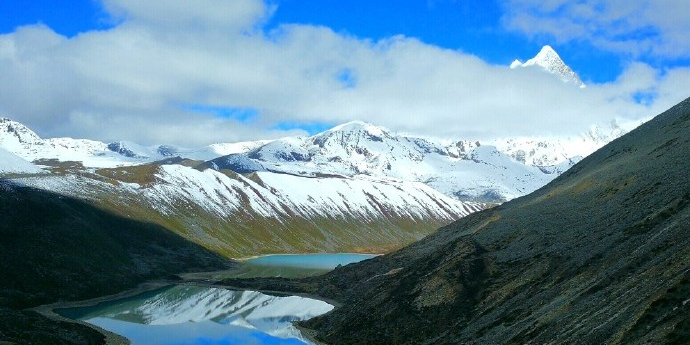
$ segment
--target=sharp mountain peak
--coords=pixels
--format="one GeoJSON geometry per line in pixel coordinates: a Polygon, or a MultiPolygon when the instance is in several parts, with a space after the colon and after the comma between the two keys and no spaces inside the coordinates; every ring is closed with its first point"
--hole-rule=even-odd
{"type": "Polygon", "coordinates": [[[528,67],[537,66],[550,73],[557,75],[565,82],[574,84],[582,88],[586,86],[575,72],[565,63],[557,52],[549,45],[544,45],[541,49],[534,57],[523,63],[519,60],[515,60],[511,63],[510,68],[514,69],[518,67],[528,67]]]}

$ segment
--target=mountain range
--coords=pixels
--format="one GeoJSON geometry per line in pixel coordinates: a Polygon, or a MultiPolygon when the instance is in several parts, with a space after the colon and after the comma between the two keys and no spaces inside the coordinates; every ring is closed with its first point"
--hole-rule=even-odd
{"type": "MultiPolygon", "coordinates": [[[[395,134],[384,128],[357,121],[348,123],[309,137],[296,137],[250,142],[213,144],[199,149],[185,149],[167,145],[147,147],[130,142],[105,143],[86,139],[58,138],[43,139],[23,124],[7,119],[0,119],[0,147],[24,160],[53,169],[63,169],[68,166],[90,170],[101,168],[117,168],[185,160],[198,161],[199,167],[230,170],[240,173],[267,171],[309,177],[336,176],[363,179],[395,180],[424,183],[448,196],[463,201],[488,202],[501,202],[529,193],[554,178],[584,156],[626,131],[614,123],[608,128],[594,127],[588,132],[578,136],[563,138],[512,138],[485,143],[463,140],[444,144],[420,137],[395,134]]],[[[26,168],[26,172],[36,172],[36,168],[21,164],[11,164],[9,159],[0,165],[0,171],[21,172],[20,166],[26,168]]]]}
{"type": "Polygon", "coordinates": [[[79,199],[118,215],[168,228],[188,240],[225,257],[238,257],[269,253],[334,251],[382,252],[419,240],[438,227],[477,211],[532,192],[552,180],[587,155],[626,131],[614,122],[608,127],[594,127],[581,135],[569,137],[513,138],[482,142],[475,140],[438,141],[433,139],[395,133],[382,127],[359,121],[349,122],[312,136],[236,143],[219,143],[196,149],[189,149],[168,145],[145,146],[125,141],[106,143],[92,140],[65,138],[42,138],[22,123],[0,118],[0,173],[17,185],[39,189],[79,199]]]}
{"type": "Polygon", "coordinates": [[[317,340],[331,344],[686,344],[690,339],[690,189],[687,167],[690,150],[690,98],[629,133],[615,140],[581,161],[549,184],[531,194],[465,217],[399,251],[339,268],[322,276],[290,280],[274,278],[226,279],[219,284],[245,288],[310,293],[341,302],[342,306],[330,313],[300,324],[313,330],[317,340]]]}
{"type": "MultiPolygon", "coordinates": [[[[8,151],[0,164],[0,168],[14,183],[81,199],[120,215],[161,225],[208,249],[225,256],[238,257],[262,253],[332,251],[380,252],[420,239],[437,227],[492,205],[529,193],[547,183],[578,161],[580,156],[568,157],[562,141],[504,141],[505,151],[474,141],[459,141],[445,145],[423,138],[395,134],[383,128],[362,122],[351,122],[313,136],[231,144],[218,144],[195,150],[180,149],[167,145],[148,147],[125,142],[106,143],[68,138],[43,139],[19,123],[4,118],[0,123],[0,147],[8,151]],[[537,162],[559,163],[549,166],[537,166],[537,162]]],[[[613,129],[608,136],[582,136],[574,147],[592,148],[621,133],[613,129]]]]}
{"type": "Polygon", "coordinates": [[[294,280],[268,278],[220,281],[221,285],[313,294],[343,303],[333,312],[305,323],[319,340],[334,344],[515,343],[686,343],[690,336],[688,267],[689,181],[686,167],[690,148],[690,99],[625,135],[627,127],[613,123],[570,138],[514,138],[485,142],[462,140],[446,142],[398,134],[364,122],[351,122],[313,136],[244,143],[211,145],[196,150],[164,145],[147,147],[128,142],[107,143],[69,138],[43,139],[21,123],[0,119],[0,276],[0,342],[28,344],[102,344],[105,335],[82,325],[51,318],[30,308],[57,301],[85,299],[119,292],[151,279],[179,280],[177,272],[224,269],[234,265],[228,258],[279,252],[349,251],[391,253],[337,269],[323,276],[294,280]]]}
{"type": "MultiPolygon", "coordinates": [[[[257,172],[284,173],[299,176],[324,178],[328,176],[380,181],[421,182],[450,197],[463,201],[486,203],[499,203],[534,191],[598,148],[638,125],[612,123],[606,126],[593,126],[583,134],[567,137],[518,137],[482,141],[465,139],[440,141],[407,135],[400,135],[372,124],[356,121],[344,124],[312,136],[234,143],[219,143],[195,149],[187,149],[169,145],[143,146],[129,141],[121,141],[106,143],[87,139],[55,138],[43,139],[23,124],[4,118],[0,122],[0,147],[28,161],[42,166],[63,169],[69,167],[90,170],[97,168],[112,168],[187,160],[198,161],[197,168],[227,169],[242,174],[257,172]]],[[[550,46],[544,46],[536,56],[525,63],[514,62],[511,67],[539,68],[559,76],[566,82],[581,85],[581,81],[550,46]]],[[[36,172],[35,167],[5,163],[0,165],[0,171],[17,172],[18,166],[27,167],[27,172],[36,172]]]]}

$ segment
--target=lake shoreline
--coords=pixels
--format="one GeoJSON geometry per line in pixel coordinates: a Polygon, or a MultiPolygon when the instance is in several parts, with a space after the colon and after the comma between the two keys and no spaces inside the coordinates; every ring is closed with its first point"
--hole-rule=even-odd
{"type": "Polygon", "coordinates": [[[67,322],[83,325],[95,330],[105,336],[105,345],[130,345],[131,343],[126,337],[86,322],[66,317],[59,314],[56,310],[61,309],[87,307],[95,306],[101,303],[132,297],[147,292],[162,288],[175,283],[171,280],[152,280],[143,283],[134,288],[110,295],[102,296],[86,300],[76,301],[62,301],[44,305],[28,309],[37,313],[51,320],[67,322]]]}
{"type": "MultiPolygon", "coordinates": [[[[331,305],[336,309],[342,306],[341,302],[310,293],[247,288],[225,284],[218,277],[224,274],[231,274],[240,272],[240,266],[227,269],[201,272],[187,272],[176,275],[177,279],[157,279],[144,282],[133,288],[114,294],[102,296],[86,300],[76,301],[61,301],[27,309],[38,313],[52,320],[74,323],[86,326],[104,335],[106,345],[129,345],[130,341],[125,337],[95,325],[83,321],[72,319],[61,315],[55,310],[72,308],[91,307],[104,303],[132,297],[172,285],[189,285],[202,287],[219,288],[240,291],[256,291],[267,294],[286,296],[292,295],[322,301],[331,305]]],[[[249,257],[242,259],[232,259],[237,262],[243,263],[247,260],[270,256],[284,255],[288,256],[330,254],[344,254],[359,255],[364,253],[307,253],[305,254],[268,254],[249,257]]],[[[293,324],[308,340],[316,344],[322,344],[314,339],[312,330],[293,324]]],[[[370,255],[379,256],[384,254],[367,254],[370,255]]]]}
{"type": "Polygon", "coordinates": [[[264,257],[279,256],[300,256],[321,255],[337,254],[350,255],[371,255],[374,257],[378,256],[385,255],[385,253],[363,252],[340,252],[336,253],[316,252],[311,253],[280,253],[264,254],[232,259],[238,262],[246,262],[246,261],[260,258],[264,257]]]}
{"type": "MultiPolygon", "coordinates": [[[[175,285],[188,285],[201,287],[216,288],[238,291],[256,291],[270,295],[293,296],[308,298],[321,301],[329,304],[333,306],[334,310],[343,305],[340,302],[309,293],[245,288],[227,285],[214,281],[182,280],[157,280],[143,283],[138,287],[115,294],[103,296],[87,300],[63,302],[57,302],[27,309],[36,312],[52,320],[74,323],[86,326],[104,335],[105,339],[105,345],[131,345],[130,340],[121,335],[87,322],[62,316],[55,310],[73,308],[94,307],[99,304],[137,296],[144,293],[175,285]]],[[[323,344],[313,339],[310,330],[292,323],[309,341],[319,345],[323,344]]],[[[209,275],[221,272],[227,272],[227,270],[220,271],[198,272],[209,275]]]]}

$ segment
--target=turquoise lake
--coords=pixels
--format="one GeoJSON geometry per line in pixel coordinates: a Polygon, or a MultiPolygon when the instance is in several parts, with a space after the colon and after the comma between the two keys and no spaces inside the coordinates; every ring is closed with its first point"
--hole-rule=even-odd
{"type": "MultiPolygon", "coordinates": [[[[293,345],[310,343],[294,326],[292,322],[306,320],[325,313],[334,308],[324,301],[297,296],[269,294],[253,291],[238,291],[212,287],[205,287],[181,284],[170,286],[123,299],[105,302],[91,307],[60,309],[55,311],[63,316],[87,322],[128,338],[135,345],[220,345],[243,344],[278,344],[293,345]]],[[[348,254],[306,254],[302,255],[271,255],[246,260],[245,264],[258,267],[285,268],[312,270],[330,270],[339,265],[344,265],[370,258],[376,255],[348,254]]]]}
{"type": "Polygon", "coordinates": [[[256,265],[278,267],[286,267],[310,269],[332,270],[339,265],[345,265],[369,259],[378,256],[373,254],[353,254],[349,253],[327,254],[318,253],[316,254],[300,254],[296,255],[290,254],[283,254],[269,255],[248,259],[244,261],[246,264],[256,265]]]}

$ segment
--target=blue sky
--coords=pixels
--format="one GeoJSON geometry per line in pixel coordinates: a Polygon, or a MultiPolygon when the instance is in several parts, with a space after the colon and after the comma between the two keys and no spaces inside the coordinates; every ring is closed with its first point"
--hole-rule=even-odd
{"type": "Polygon", "coordinates": [[[160,2],[128,0],[0,1],[0,77],[9,82],[0,87],[0,114],[27,123],[44,136],[79,136],[102,140],[125,139],[148,143],[204,144],[210,142],[246,140],[310,133],[350,120],[365,120],[403,132],[431,136],[461,138],[559,134],[585,130],[593,123],[643,119],[690,95],[683,94],[690,63],[690,5],[684,0],[635,1],[439,0],[398,1],[332,0],[212,0],[160,2]],[[506,70],[512,59],[529,60],[544,45],[549,43],[589,86],[581,92],[539,73],[506,70]]]}
{"type": "MultiPolygon", "coordinates": [[[[558,45],[547,37],[531,40],[521,34],[501,28],[502,9],[497,0],[439,0],[399,1],[392,7],[386,1],[348,0],[271,0],[270,4],[276,6],[275,12],[264,29],[270,30],[284,23],[295,23],[325,26],[344,34],[376,40],[396,35],[402,35],[417,38],[427,43],[450,49],[458,49],[478,56],[488,62],[498,64],[508,64],[516,58],[529,59],[545,44],[552,44],[583,79],[599,82],[611,81],[620,73],[626,56],[596,50],[585,43],[573,43],[558,45]]],[[[99,2],[92,0],[65,0],[58,2],[46,0],[29,1],[4,1],[0,6],[0,12],[5,14],[0,22],[0,33],[10,33],[18,26],[43,23],[58,33],[72,37],[83,31],[111,29],[115,24],[99,2]]]]}

